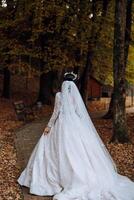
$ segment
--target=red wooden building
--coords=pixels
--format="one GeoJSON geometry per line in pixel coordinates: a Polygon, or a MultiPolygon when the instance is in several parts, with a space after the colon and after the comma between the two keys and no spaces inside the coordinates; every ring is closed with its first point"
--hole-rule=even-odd
{"type": "Polygon", "coordinates": [[[89,96],[89,100],[92,99],[97,99],[101,98],[102,94],[102,86],[103,86],[101,82],[100,82],[95,78],[91,76],[89,80],[88,86],[89,96]]]}

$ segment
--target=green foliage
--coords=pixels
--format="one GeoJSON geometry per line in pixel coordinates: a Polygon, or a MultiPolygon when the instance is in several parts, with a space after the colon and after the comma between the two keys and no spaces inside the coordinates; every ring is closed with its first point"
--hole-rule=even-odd
{"type": "Polygon", "coordinates": [[[128,82],[132,84],[134,84],[134,46],[130,45],[129,52],[128,62],[127,69],[127,74],[126,74],[128,82]]]}
{"type": "MultiPolygon", "coordinates": [[[[7,7],[0,7],[0,44],[1,42],[0,51],[0,57],[1,67],[6,65],[15,73],[24,73],[28,74],[30,73],[39,74],[44,71],[61,69],[62,68],[79,66],[81,70],[85,67],[88,44],[92,35],[92,25],[94,25],[94,34],[96,35],[93,47],[94,52],[92,60],[93,64],[93,68],[92,72],[94,76],[106,83],[112,84],[112,70],[113,42],[114,20],[114,4],[112,0],[108,5],[106,16],[103,15],[103,1],[98,1],[95,13],[95,21],[94,23],[91,17],[92,13],[92,2],[88,0],[82,2],[78,0],[79,1],[47,0],[17,0],[12,2],[12,4],[7,4],[7,7]]],[[[133,79],[132,74],[133,69],[133,46],[131,46],[128,65],[127,76],[131,83],[133,79]]],[[[134,34],[133,30],[132,37],[134,34]]]]}

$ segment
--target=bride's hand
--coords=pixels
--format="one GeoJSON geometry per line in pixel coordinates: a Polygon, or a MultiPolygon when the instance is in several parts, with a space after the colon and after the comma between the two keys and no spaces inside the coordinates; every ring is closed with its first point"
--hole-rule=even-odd
{"type": "Polygon", "coordinates": [[[50,127],[46,127],[44,130],[44,135],[47,135],[49,133],[51,128],[50,127]]]}

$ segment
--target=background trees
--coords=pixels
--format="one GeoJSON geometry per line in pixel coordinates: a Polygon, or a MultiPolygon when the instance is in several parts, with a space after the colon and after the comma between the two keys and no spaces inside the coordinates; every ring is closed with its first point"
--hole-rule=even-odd
{"type": "MultiPolygon", "coordinates": [[[[128,43],[125,47],[126,41],[125,35],[126,31],[126,15],[127,1],[125,0],[118,0],[120,1],[116,1],[115,8],[115,20],[114,39],[113,59],[113,63],[114,83],[114,90],[113,92],[114,96],[113,105],[114,109],[113,116],[114,120],[113,121],[114,132],[112,140],[118,139],[120,141],[124,142],[129,139],[127,137],[126,117],[125,107],[126,91],[126,76],[125,78],[126,72],[126,59],[128,52],[128,48],[129,44],[128,43]]],[[[128,34],[128,29],[127,32],[128,34]]]]}
{"type": "MultiPolygon", "coordinates": [[[[1,62],[0,68],[4,70],[4,77],[3,97],[10,98],[10,76],[13,74],[21,74],[27,77],[36,75],[40,77],[40,86],[38,98],[38,101],[49,104],[51,95],[53,95],[54,87],[58,88],[60,84],[63,72],[71,68],[78,72],[80,78],[79,85],[85,103],[87,103],[88,93],[87,84],[90,77],[89,75],[93,75],[104,84],[114,84],[114,91],[116,98],[113,102],[123,106],[115,109],[117,113],[114,116],[114,125],[117,115],[121,109],[120,118],[122,114],[123,125],[119,122],[121,127],[125,126],[125,110],[124,106],[125,102],[125,83],[130,84],[134,83],[133,43],[134,39],[133,12],[134,4],[131,0],[127,1],[123,0],[118,1],[110,0],[89,0],[72,2],[71,0],[64,1],[60,0],[53,1],[43,0],[14,0],[10,1],[6,0],[1,0],[0,9],[0,64],[1,62]],[[122,24],[117,24],[117,17],[121,19],[122,24]],[[120,3],[120,16],[117,9],[120,3]],[[120,36],[116,33],[120,31],[120,36]],[[122,39],[119,37],[123,34],[122,39]]],[[[126,132],[124,127],[123,132],[126,132]]],[[[114,139],[118,134],[115,134],[114,139]]]]}
{"type": "MultiPolygon", "coordinates": [[[[8,51],[7,57],[11,54],[11,60],[10,69],[16,72],[19,70],[26,73],[36,73],[46,71],[55,70],[60,68],[73,67],[79,66],[81,73],[89,60],[87,58],[92,50],[92,57],[90,63],[92,62],[93,67],[91,73],[103,82],[112,83],[112,54],[114,30],[114,1],[102,1],[96,0],[83,2],[79,1],[73,3],[70,1],[48,1],[44,0],[41,2],[37,0],[28,1],[22,0],[18,1],[4,1],[7,3],[7,7],[1,7],[1,43],[3,44],[1,47],[1,57],[3,53],[3,48],[7,47],[6,51],[8,51]]],[[[2,64],[5,60],[5,54],[1,59],[2,64]]],[[[132,61],[131,64],[132,69],[132,61]]]]}

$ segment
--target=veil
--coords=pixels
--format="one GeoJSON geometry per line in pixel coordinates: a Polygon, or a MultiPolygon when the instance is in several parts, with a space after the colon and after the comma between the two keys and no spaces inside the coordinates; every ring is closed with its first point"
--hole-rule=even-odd
{"type": "MultiPolygon", "coordinates": [[[[74,131],[75,129],[76,122],[77,123],[83,127],[83,132],[79,133],[81,134],[81,136],[85,135],[87,141],[92,141],[93,143],[92,147],[88,147],[90,152],[90,148],[93,148],[98,161],[101,160],[105,166],[106,165],[110,170],[110,174],[112,169],[113,172],[117,171],[115,162],[113,160],[105,146],[97,132],[91,120],[89,115],[82,98],[77,87],[73,81],[64,81],[62,85],[61,92],[61,109],[64,114],[66,124],[69,120],[74,126],[74,131]]],[[[80,130],[75,130],[78,131],[80,130]]]]}

